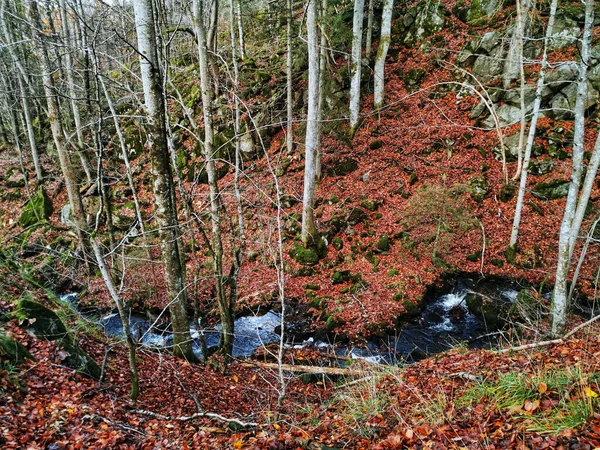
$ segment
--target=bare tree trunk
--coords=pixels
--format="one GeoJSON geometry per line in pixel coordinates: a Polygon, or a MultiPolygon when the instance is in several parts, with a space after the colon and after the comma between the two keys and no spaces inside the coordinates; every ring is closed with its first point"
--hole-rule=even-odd
{"type": "Polygon", "coordinates": [[[305,161],[304,184],[301,238],[305,246],[313,245],[317,237],[317,231],[314,219],[315,189],[316,179],[316,165],[318,142],[318,118],[319,76],[319,63],[317,21],[317,0],[308,0],[307,15],[308,49],[308,59],[309,63],[308,76],[308,106],[305,148],[305,161]]]}
{"type": "Polygon", "coordinates": [[[372,38],[374,22],[374,0],[369,0],[368,6],[367,21],[366,39],[365,48],[365,56],[368,61],[371,52],[372,42],[372,38]]]}
{"type": "MultiPolygon", "coordinates": [[[[324,30],[321,30],[319,63],[319,82],[317,118],[317,138],[316,159],[315,163],[316,169],[316,179],[320,180],[322,176],[322,122],[324,103],[324,85],[327,59],[326,36],[324,30]]],[[[321,23],[326,16],[328,7],[328,0],[322,0],[320,15],[321,23]]]]}
{"type": "Polygon", "coordinates": [[[381,35],[380,37],[378,51],[376,56],[374,74],[374,106],[377,111],[383,106],[385,82],[385,62],[390,42],[391,23],[393,8],[393,0],[384,0],[383,12],[382,12],[381,35]]]}
{"type": "Polygon", "coordinates": [[[571,233],[578,233],[579,230],[572,230],[583,168],[584,139],[585,129],[585,108],[588,93],[587,82],[587,72],[594,19],[594,0],[586,0],[585,24],[581,49],[581,61],[579,65],[579,71],[574,125],[572,171],[571,178],[563,220],[561,224],[558,248],[558,258],[555,285],[553,293],[552,322],[552,332],[555,337],[563,334],[565,325],[568,306],[567,280],[570,263],[570,241],[571,233]]]}
{"type": "Polygon", "coordinates": [[[209,187],[211,222],[212,226],[213,272],[217,301],[220,313],[222,325],[220,348],[222,353],[228,358],[232,354],[234,333],[234,310],[226,295],[223,274],[223,250],[221,234],[221,220],[217,174],[214,157],[214,147],[213,142],[214,136],[212,110],[212,92],[210,88],[211,82],[208,69],[209,59],[205,30],[202,17],[203,17],[201,0],[193,0],[193,19],[198,49],[205,135],[204,146],[204,153],[209,187]]]}
{"type": "Polygon", "coordinates": [[[140,63],[148,121],[148,143],[154,178],[153,186],[156,205],[156,217],[161,244],[171,319],[174,336],[174,353],[192,361],[197,361],[192,349],[186,305],[186,290],[183,267],[184,261],[180,260],[178,241],[179,235],[176,208],[173,202],[172,187],[172,179],[165,126],[164,108],[156,45],[155,28],[151,0],[134,0],[135,21],[140,55],[140,63]]]}
{"type": "Polygon", "coordinates": [[[352,43],[351,75],[350,104],[349,108],[350,112],[350,128],[354,134],[359,123],[361,72],[362,66],[362,38],[364,11],[364,0],[354,0],[353,38],[352,43]]]}
{"type": "Polygon", "coordinates": [[[286,136],[287,152],[290,155],[293,151],[293,140],[294,136],[293,125],[293,87],[292,58],[292,32],[293,10],[293,0],[287,0],[287,54],[286,65],[287,87],[287,134],[286,136]]]}
{"type": "Polygon", "coordinates": [[[512,34],[508,52],[503,71],[503,82],[505,90],[509,88],[513,80],[519,77],[519,73],[523,64],[523,40],[528,18],[529,11],[531,4],[531,0],[517,0],[517,17],[512,34]]]}
{"type": "Polygon", "coordinates": [[[29,13],[30,19],[37,31],[36,42],[40,59],[43,82],[48,112],[48,119],[50,123],[53,138],[62,171],[72,213],[82,252],[85,256],[86,239],[84,234],[86,225],[84,208],[77,183],[77,179],[70,159],[65,140],[65,135],[62,124],[60,110],[57,99],[57,95],[46,45],[46,37],[42,30],[37,3],[35,0],[29,0],[29,13]]]}
{"type": "Polygon", "coordinates": [[[63,31],[63,36],[64,42],[67,47],[65,54],[65,72],[70,100],[71,108],[73,116],[78,146],[78,153],[89,184],[93,181],[91,169],[84,147],[83,131],[80,112],[73,74],[73,61],[72,57],[71,40],[70,25],[67,17],[65,0],[61,0],[61,12],[63,31]]]}
{"type": "MultiPolygon", "coordinates": [[[[23,107],[24,118],[31,152],[38,183],[42,183],[43,177],[42,168],[39,159],[39,154],[35,137],[35,133],[31,116],[29,98],[23,75],[18,69],[16,75],[23,107]]],[[[2,28],[3,37],[5,38],[8,50],[17,70],[20,66],[16,53],[12,48],[14,40],[6,22],[4,13],[6,5],[6,0],[2,0],[0,8],[0,25],[2,28]]]]}
{"type": "Polygon", "coordinates": [[[243,21],[241,9],[241,0],[236,0],[236,4],[238,21],[238,31],[239,37],[240,55],[242,60],[246,59],[246,55],[245,42],[243,27],[243,21]]]}
{"type": "Polygon", "coordinates": [[[520,177],[520,182],[517,201],[515,209],[515,214],[511,231],[511,235],[508,249],[509,259],[513,259],[517,251],[517,247],[522,211],[527,184],[527,178],[530,160],[536,132],[537,122],[539,116],[545,80],[545,73],[548,67],[548,59],[547,55],[548,41],[552,37],[557,8],[557,0],[552,0],[549,18],[546,31],[543,54],[536,89],[536,95],[533,108],[532,117],[527,140],[520,177]]]}
{"type": "Polygon", "coordinates": [[[132,382],[130,397],[135,404],[139,394],[139,379],[136,361],[136,345],[131,332],[129,320],[129,312],[125,302],[122,300],[117,291],[109,271],[105,263],[102,251],[97,241],[96,237],[91,237],[91,245],[95,256],[96,262],[101,273],[106,286],[117,308],[122,325],[128,349],[128,357],[130,370],[131,384],[132,382]]]}

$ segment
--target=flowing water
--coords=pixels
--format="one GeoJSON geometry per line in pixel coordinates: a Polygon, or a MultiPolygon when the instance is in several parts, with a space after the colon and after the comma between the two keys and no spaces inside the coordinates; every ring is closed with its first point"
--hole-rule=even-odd
{"type": "MultiPolygon", "coordinates": [[[[466,300],[469,290],[464,284],[460,283],[452,291],[436,296],[431,300],[424,302],[419,316],[407,323],[402,324],[395,333],[377,341],[369,342],[363,347],[357,347],[320,341],[311,337],[295,347],[311,346],[329,354],[380,363],[394,364],[401,361],[408,362],[415,361],[459,345],[474,347],[493,346],[493,341],[490,337],[491,330],[468,309],[466,300]]],[[[248,315],[236,319],[233,352],[233,357],[249,357],[259,347],[279,341],[279,327],[281,323],[281,315],[273,310],[263,315],[248,315]]],[[[155,349],[166,349],[172,346],[173,338],[171,330],[157,325],[142,314],[134,313],[129,316],[130,326],[133,334],[140,344],[155,349]]],[[[190,329],[191,335],[194,340],[193,347],[197,356],[202,357],[202,353],[199,339],[202,332],[208,349],[215,348],[219,345],[221,325],[199,331],[193,324],[190,329]]],[[[123,327],[118,314],[112,313],[95,321],[107,335],[124,336],[123,327]]],[[[517,294],[516,290],[497,287],[494,294],[498,301],[513,302],[517,294]]],[[[61,300],[77,309],[77,293],[71,293],[60,296],[61,300]]]]}

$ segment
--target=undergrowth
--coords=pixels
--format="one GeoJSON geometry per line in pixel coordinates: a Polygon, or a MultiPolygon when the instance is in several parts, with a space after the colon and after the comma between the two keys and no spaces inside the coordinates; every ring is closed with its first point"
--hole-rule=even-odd
{"type": "Polygon", "coordinates": [[[499,374],[497,380],[480,382],[469,389],[457,400],[457,406],[462,407],[470,406],[485,400],[497,409],[523,418],[526,430],[543,434],[557,434],[565,430],[579,428],[593,415],[598,406],[598,381],[600,373],[585,373],[578,367],[557,370],[547,371],[536,374],[513,372],[499,374]]]}

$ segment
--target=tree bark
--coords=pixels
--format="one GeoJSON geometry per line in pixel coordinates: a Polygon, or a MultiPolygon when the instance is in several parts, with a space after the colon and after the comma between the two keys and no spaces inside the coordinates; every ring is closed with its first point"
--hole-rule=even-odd
{"type": "Polygon", "coordinates": [[[354,0],[353,38],[352,43],[351,75],[350,104],[349,108],[350,112],[350,128],[354,134],[359,123],[360,101],[361,74],[362,64],[362,38],[364,11],[364,0],[354,0]]]}
{"type": "Polygon", "coordinates": [[[319,82],[319,65],[317,19],[317,0],[308,0],[307,15],[308,49],[308,58],[309,62],[308,77],[308,106],[305,145],[305,165],[302,222],[301,239],[305,246],[313,244],[317,237],[317,231],[314,219],[314,213],[316,174],[316,165],[318,141],[318,114],[319,82]]]}
{"type": "Polygon", "coordinates": [[[365,56],[367,60],[369,59],[371,52],[374,21],[374,0],[369,0],[368,6],[367,21],[366,39],[365,48],[365,56]]]}
{"type": "MultiPolygon", "coordinates": [[[[42,183],[43,175],[42,167],[39,160],[39,154],[35,137],[35,132],[31,116],[29,97],[23,76],[20,70],[17,70],[16,76],[23,108],[24,118],[31,152],[38,183],[42,183]]],[[[2,27],[3,37],[5,38],[10,56],[17,69],[21,66],[16,53],[13,49],[13,45],[14,39],[6,21],[4,13],[6,6],[6,0],[2,0],[0,8],[0,26],[2,27]]]]}
{"type": "MultiPolygon", "coordinates": [[[[323,28],[321,31],[320,43],[319,66],[319,84],[318,99],[317,122],[317,140],[316,159],[315,163],[316,169],[316,176],[317,180],[320,180],[322,176],[322,141],[322,122],[324,103],[324,85],[327,59],[326,38],[323,28]]],[[[328,0],[322,0],[320,15],[322,28],[324,25],[324,20],[327,14],[328,4],[328,0]]]]}
{"type": "Polygon", "coordinates": [[[381,33],[377,55],[376,56],[374,74],[374,106],[377,111],[383,106],[385,82],[385,62],[390,42],[391,23],[393,7],[393,0],[384,0],[382,16],[381,33]]]}
{"type": "Polygon", "coordinates": [[[204,145],[204,154],[209,186],[210,208],[212,231],[212,242],[213,274],[215,282],[215,289],[222,325],[220,349],[227,359],[232,354],[234,333],[234,307],[226,296],[223,273],[223,249],[221,233],[221,217],[218,182],[214,156],[214,136],[212,110],[213,93],[210,87],[211,81],[208,68],[209,60],[205,28],[203,22],[203,16],[201,0],[193,0],[193,18],[198,50],[205,136],[204,145]]]}
{"type": "Polygon", "coordinates": [[[58,103],[56,89],[52,75],[53,71],[50,65],[46,41],[46,35],[43,33],[36,0],[29,0],[29,17],[37,31],[36,38],[36,43],[41,65],[42,77],[48,112],[48,120],[50,124],[54,142],[58,155],[72,213],[82,252],[85,256],[86,240],[84,236],[86,227],[85,214],[75,174],[65,140],[65,135],[62,124],[61,113],[58,103]]]}
{"type": "Polygon", "coordinates": [[[588,93],[587,82],[587,71],[590,55],[590,48],[594,18],[594,0],[587,0],[584,30],[581,48],[581,61],[579,65],[579,71],[575,112],[573,143],[572,172],[564,214],[560,229],[560,234],[558,248],[558,258],[555,285],[553,293],[552,322],[552,332],[555,337],[563,334],[566,322],[566,317],[568,306],[567,278],[570,265],[570,241],[571,233],[578,233],[578,230],[572,230],[578,198],[583,166],[585,123],[585,107],[588,93]]]}
{"type": "Polygon", "coordinates": [[[186,305],[186,290],[183,267],[184,261],[180,261],[178,223],[172,194],[173,184],[167,142],[161,81],[157,55],[154,19],[151,0],[134,0],[135,21],[140,57],[140,62],[148,124],[148,146],[150,154],[154,179],[153,188],[156,206],[156,217],[162,253],[172,326],[174,334],[174,353],[191,361],[197,361],[192,349],[186,305]]]}
{"type": "Polygon", "coordinates": [[[236,4],[238,21],[238,32],[240,51],[240,55],[242,60],[246,59],[246,55],[245,42],[243,27],[243,21],[241,9],[241,0],[236,0],[236,4]]]}
{"type": "Polygon", "coordinates": [[[520,181],[518,195],[508,249],[509,254],[515,255],[517,251],[518,238],[525,194],[527,186],[527,179],[530,160],[536,132],[537,122],[539,116],[545,80],[545,73],[548,67],[548,59],[547,55],[548,41],[552,37],[557,8],[558,0],[552,0],[545,38],[543,54],[536,89],[536,95],[533,108],[532,117],[527,140],[520,177],[520,181]]]}
{"type": "Polygon", "coordinates": [[[290,154],[293,152],[293,139],[294,135],[293,126],[293,87],[292,58],[292,32],[293,10],[293,0],[287,0],[287,56],[286,60],[287,94],[287,132],[286,139],[287,153],[290,154]]]}
{"type": "Polygon", "coordinates": [[[93,181],[91,169],[85,150],[84,144],[82,123],[73,73],[73,63],[71,47],[71,35],[69,21],[67,17],[65,0],[60,0],[60,6],[63,30],[63,37],[64,43],[67,48],[65,52],[65,74],[67,79],[67,83],[69,95],[69,99],[73,116],[78,146],[78,153],[89,184],[93,181]]]}

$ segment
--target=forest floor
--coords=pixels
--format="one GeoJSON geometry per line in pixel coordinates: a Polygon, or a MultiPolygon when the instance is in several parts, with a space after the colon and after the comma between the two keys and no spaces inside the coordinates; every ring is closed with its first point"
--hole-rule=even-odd
{"type": "MultiPolygon", "coordinates": [[[[3,365],[0,374],[0,447],[5,448],[57,449],[62,448],[269,448],[273,449],[380,448],[548,448],[591,449],[600,447],[599,383],[600,327],[591,325],[565,342],[524,351],[502,353],[461,347],[407,366],[384,366],[352,362],[347,376],[302,376],[286,372],[286,397],[277,405],[280,386],[277,372],[246,361],[235,361],[224,374],[215,364],[192,365],[165,352],[140,352],[141,397],[135,407],[128,402],[129,374],[125,347],[98,333],[75,329],[78,342],[105,368],[102,383],[81,376],[61,364],[61,354],[55,344],[32,337],[16,319],[3,326],[7,333],[24,344],[36,359],[18,367],[3,365]],[[219,419],[192,416],[202,411],[257,424],[238,430],[219,419]]],[[[473,31],[453,17],[453,29],[442,33],[444,50],[421,51],[392,44],[387,70],[386,101],[390,106],[378,117],[371,111],[372,95],[366,94],[363,104],[364,121],[350,143],[345,121],[330,121],[323,134],[323,177],[317,189],[317,226],[329,238],[326,256],[313,266],[301,265],[288,256],[297,239],[304,164],[301,152],[285,155],[283,129],[273,136],[266,154],[279,175],[283,195],[294,201],[284,208],[284,250],[286,261],[286,296],[298,311],[308,311],[315,329],[333,325],[331,331],[357,341],[389,329],[411,304],[418,305],[429,287],[442,283],[449,274],[463,273],[507,277],[542,293],[542,285],[551,285],[556,262],[557,235],[565,199],[545,200],[529,198],[525,206],[516,261],[512,263],[505,258],[516,198],[503,201],[504,176],[496,154],[497,138],[494,132],[476,127],[469,115],[477,97],[448,92],[432,97],[437,85],[455,79],[450,66],[439,62],[453,59],[473,31]],[[425,73],[418,90],[407,84],[402,75],[417,68],[425,73]],[[481,199],[468,194],[473,182],[485,179],[486,193],[481,199]],[[346,271],[351,275],[338,283],[335,274],[346,271]],[[385,237],[389,245],[377,245],[385,237]]],[[[248,178],[243,181],[245,199],[250,204],[248,257],[240,275],[239,311],[277,308],[277,275],[270,262],[277,244],[272,200],[275,186],[264,155],[246,163],[248,178]]],[[[48,155],[43,156],[49,179],[45,187],[56,209],[47,227],[24,231],[15,223],[26,200],[25,189],[2,187],[0,226],[6,245],[22,235],[42,249],[50,242],[69,249],[72,238],[58,217],[67,195],[48,155]]],[[[166,307],[161,265],[138,258],[134,244],[122,293],[138,309],[166,307]]],[[[114,309],[101,280],[55,264],[64,254],[48,262],[23,259],[23,267],[66,282],[57,286],[57,291],[83,291],[82,304],[108,311],[114,309]]],[[[562,136],[561,147],[568,155],[571,123],[541,119],[536,140],[546,159],[550,134],[562,136]]],[[[213,324],[216,320],[210,274],[189,260],[188,275],[200,270],[203,278],[191,297],[205,304],[213,324]]],[[[594,298],[598,248],[591,246],[578,286],[583,297],[594,298]]],[[[289,350],[286,363],[323,366],[330,362],[315,350],[289,350]]],[[[530,177],[528,189],[541,182],[569,178],[570,159],[555,160],[553,173],[530,177]]],[[[31,287],[20,283],[2,294],[0,312],[12,311],[14,300],[31,287]]],[[[154,214],[150,182],[140,184],[139,196],[148,218],[154,214]]],[[[547,323],[531,325],[516,341],[547,336],[547,323]]],[[[17,158],[0,151],[0,174],[18,166],[17,158]]],[[[206,207],[206,187],[194,185],[197,210],[206,207]]],[[[140,178],[149,172],[148,160],[141,156],[132,163],[140,178]]],[[[553,63],[572,57],[558,52],[549,56],[553,63]]],[[[232,173],[221,179],[222,186],[232,186],[232,173]]],[[[514,174],[517,162],[508,162],[508,173],[514,174]]],[[[590,201],[596,206],[599,193],[597,186],[590,201]]],[[[517,124],[504,131],[507,136],[517,132],[517,124]]],[[[593,136],[589,132],[585,147],[590,150],[593,136]]],[[[569,324],[571,328],[582,319],[574,317],[569,324]]],[[[119,210],[128,211],[125,200],[119,210]]]]}
{"type": "MultiPolygon", "coordinates": [[[[503,448],[531,448],[591,449],[600,447],[600,416],[597,412],[600,389],[600,328],[591,326],[564,343],[515,352],[500,353],[493,351],[458,348],[408,366],[381,366],[358,361],[348,366],[348,376],[308,376],[295,373],[285,373],[286,394],[280,408],[277,404],[280,386],[276,370],[267,370],[249,361],[233,362],[224,374],[213,365],[190,364],[167,353],[139,352],[141,397],[135,406],[128,401],[129,373],[125,347],[100,335],[78,334],[80,345],[99,361],[104,361],[104,378],[101,383],[81,376],[62,365],[56,344],[33,337],[14,321],[5,326],[9,334],[24,344],[36,359],[17,368],[4,366],[0,379],[0,442],[5,449],[116,448],[298,449],[503,448]],[[254,425],[242,428],[215,418],[193,416],[202,411],[254,425]]],[[[326,365],[325,357],[305,349],[288,352],[287,363],[326,365]]],[[[12,306],[3,301],[2,311],[12,306]]]]}

